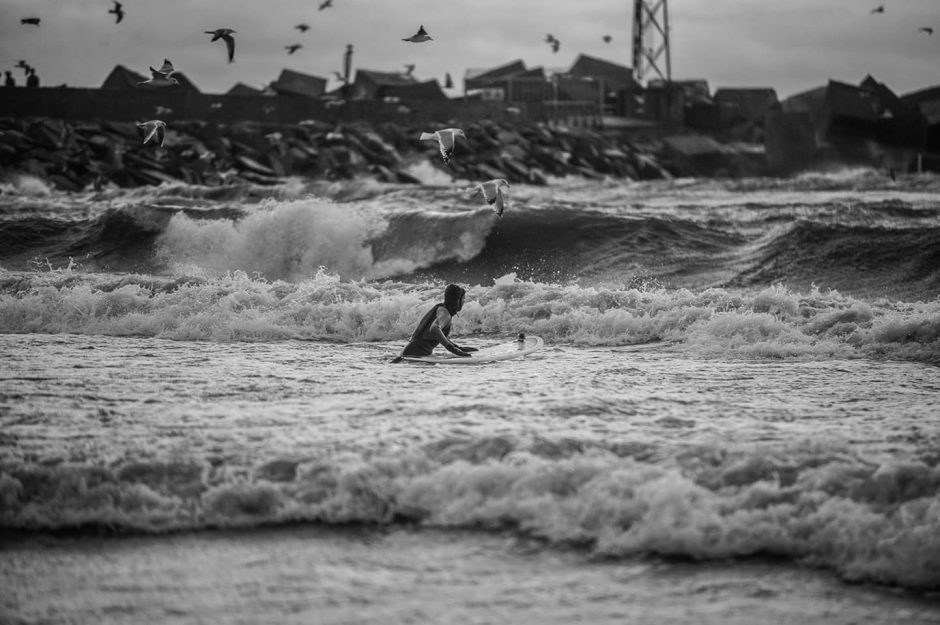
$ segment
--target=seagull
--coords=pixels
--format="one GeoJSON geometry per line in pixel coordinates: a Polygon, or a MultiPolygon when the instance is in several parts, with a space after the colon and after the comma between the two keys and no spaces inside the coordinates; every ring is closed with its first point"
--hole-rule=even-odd
{"type": "Polygon", "coordinates": [[[149,68],[152,75],[150,79],[136,83],[138,86],[157,87],[162,87],[174,85],[178,85],[179,81],[171,75],[175,70],[169,60],[165,59],[164,63],[160,70],[154,69],[151,65],[149,68]]]}
{"type": "Polygon", "coordinates": [[[124,12],[121,3],[116,0],[113,0],[114,7],[107,12],[116,16],[116,23],[120,23],[124,16],[124,12]]]}
{"type": "Polygon", "coordinates": [[[603,41],[606,43],[610,43],[612,39],[613,38],[609,35],[604,35],[603,37],[603,41]]]}
{"type": "Polygon", "coordinates": [[[165,122],[158,120],[152,120],[150,121],[137,123],[137,126],[145,129],[146,135],[142,144],[146,144],[155,137],[161,147],[163,146],[165,134],[165,122]]]}
{"type": "Polygon", "coordinates": [[[455,149],[455,140],[457,136],[466,137],[463,130],[456,128],[449,128],[436,131],[432,133],[422,132],[419,138],[421,140],[434,140],[438,141],[444,164],[449,164],[455,149]]]}
{"type": "Polygon", "coordinates": [[[339,71],[334,71],[333,73],[337,80],[343,83],[346,83],[347,81],[346,77],[338,72],[339,71]]]}
{"type": "Polygon", "coordinates": [[[551,42],[551,46],[552,50],[553,53],[557,53],[559,49],[560,45],[560,41],[556,39],[555,40],[551,42]]]}
{"type": "Polygon", "coordinates": [[[416,34],[408,38],[404,38],[401,40],[417,43],[425,42],[433,39],[427,33],[422,24],[416,34]]]}
{"type": "Polygon", "coordinates": [[[554,36],[554,35],[550,34],[550,33],[546,35],[545,43],[552,43],[556,40],[554,36]]]}
{"type": "Polygon", "coordinates": [[[32,67],[23,60],[19,60],[15,67],[19,67],[23,69],[24,71],[24,75],[28,75],[29,74],[32,67]]]}
{"type": "Polygon", "coordinates": [[[213,31],[203,31],[207,34],[211,34],[213,36],[210,42],[214,42],[221,38],[225,41],[227,47],[229,63],[233,62],[235,43],[234,39],[231,35],[237,32],[228,28],[221,28],[213,31]]]}
{"type": "Polygon", "coordinates": [[[502,217],[506,207],[506,200],[503,192],[503,188],[510,188],[509,183],[504,179],[492,179],[478,185],[472,189],[474,196],[482,192],[485,200],[491,206],[498,217],[502,217]]]}
{"type": "Polygon", "coordinates": [[[301,32],[306,32],[310,27],[307,23],[302,23],[295,26],[295,28],[299,30],[301,32]]]}
{"type": "Polygon", "coordinates": [[[318,10],[322,11],[323,10],[332,6],[332,0],[324,0],[319,6],[318,10]]]}
{"type": "Polygon", "coordinates": [[[885,8],[883,4],[876,7],[870,11],[870,14],[880,13],[884,13],[885,12],[885,8]]]}
{"type": "Polygon", "coordinates": [[[36,17],[26,18],[21,19],[21,24],[28,25],[33,25],[38,27],[40,24],[40,18],[36,17]]]}
{"type": "Polygon", "coordinates": [[[922,27],[917,30],[920,32],[924,32],[928,35],[932,35],[933,33],[933,28],[931,27],[922,27]]]}
{"type": "Polygon", "coordinates": [[[301,44],[295,44],[297,43],[286,46],[285,45],[285,49],[288,50],[288,54],[291,55],[299,49],[303,47],[301,44]]]}
{"type": "Polygon", "coordinates": [[[410,77],[412,74],[415,68],[415,64],[407,64],[405,65],[406,71],[404,75],[407,77],[410,77]]]}

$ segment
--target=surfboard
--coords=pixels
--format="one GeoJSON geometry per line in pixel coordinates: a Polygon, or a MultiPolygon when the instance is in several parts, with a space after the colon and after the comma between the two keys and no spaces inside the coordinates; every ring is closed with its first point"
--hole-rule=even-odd
{"type": "Polygon", "coordinates": [[[490,363],[524,357],[542,348],[544,344],[542,337],[530,336],[520,340],[515,340],[483,348],[476,352],[472,352],[470,357],[460,357],[447,352],[420,357],[416,356],[403,356],[402,361],[434,364],[459,365],[472,365],[490,363]]]}

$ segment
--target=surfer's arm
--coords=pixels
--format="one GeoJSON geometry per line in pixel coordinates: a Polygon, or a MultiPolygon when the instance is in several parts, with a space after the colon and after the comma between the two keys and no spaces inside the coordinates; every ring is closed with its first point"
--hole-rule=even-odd
{"type": "Polygon", "coordinates": [[[471,355],[467,352],[448,339],[442,330],[438,322],[438,319],[435,319],[428,329],[429,334],[441,344],[446,349],[450,352],[458,356],[467,357],[471,355]]]}

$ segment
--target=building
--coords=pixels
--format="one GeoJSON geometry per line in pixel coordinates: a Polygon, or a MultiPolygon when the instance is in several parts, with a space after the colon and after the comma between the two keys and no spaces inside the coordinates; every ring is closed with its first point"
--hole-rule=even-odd
{"type": "Polygon", "coordinates": [[[271,83],[270,87],[277,95],[292,96],[299,96],[315,98],[323,95],[326,89],[327,79],[305,74],[291,70],[283,69],[277,79],[271,83]]]}
{"type": "Polygon", "coordinates": [[[934,171],[940,170],[940,85],[907,94],[901,97],[904,102],[916,108],[924,117],[927,127],[924,145],[926,155],[937,161],[937,166],[934,171]]]}
{"type": "Polygon", "coordinates": [[[436,79],[420,81],[414,77],[400,72],[386,72],[358,69],[351,87],[351,97],[355,99],[378,100],[390,99],[415,100],[448,100],[436,79]]]}
{"type": "Polygon", "coordinates": [[[779,102],[776,92],[773,88],[718,88],[711,98],[716,108],[719,128],[728,128],[741,124],[757,124],[762,126],[766,115],[779,102]]]}
{"type": "Polygon", "coordinates": [[[235,84],[225,95],[240,96],[255,96],[264,94],[263,90],[244,84],[240,82],[235,84]]]}

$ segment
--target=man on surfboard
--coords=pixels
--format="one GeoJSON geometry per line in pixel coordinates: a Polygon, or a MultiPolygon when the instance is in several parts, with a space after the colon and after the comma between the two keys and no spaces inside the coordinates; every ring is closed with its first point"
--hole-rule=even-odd
{"type": "Polygon", "coordinates": [[[467,357],[477,349],[470,347],[462,347],[449,340],[452,318],[462,309],[466,292],[463,288],[455,284],[450,284],[444,290],[444,302],[436,304],[426,313],[418,324],[409,342],[404,348],[400,356],[392,361],[400,363],[402,356],[428,356],[439,343],[456,356],[467,357]]]}

